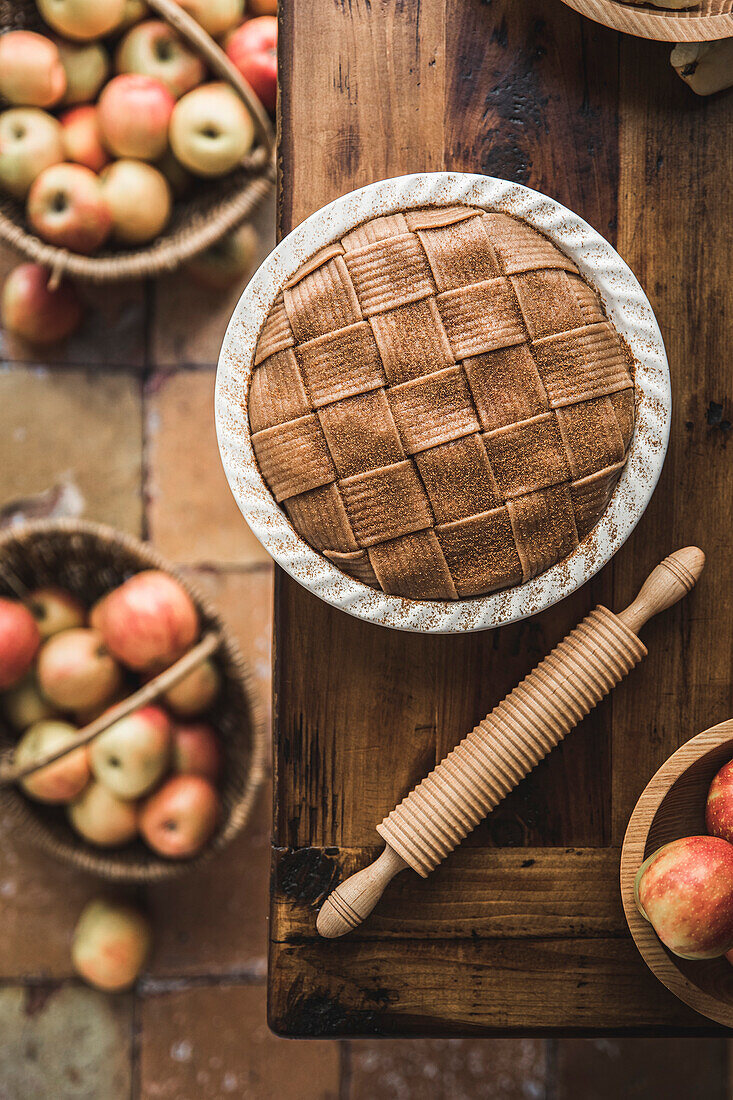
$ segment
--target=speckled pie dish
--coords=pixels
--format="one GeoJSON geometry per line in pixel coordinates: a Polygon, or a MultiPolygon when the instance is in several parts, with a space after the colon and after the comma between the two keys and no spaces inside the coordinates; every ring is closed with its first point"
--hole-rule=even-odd
{"type": "MultiPolygon", "coordinates": [[[[340,198],[307,219],[277,247],[247,287],[231,319],[220,357],[216,395],[217,427],[223,462],[235,499],[254,532],[275,560],[299,582],[332,605],[379,625],[424,632],[459,632],[490,628],[532,615],[570,594],[596,573],[625,541],[646,507],[661,472],[669,434],[670,384],[663,342],[651,308],[636,279],[614,250],[590,226],[556,202],[530,189],[484,176],[438,173],[403,177],[374,184],[340,198]],[[510,345],[529,340],[546,388],[544,409],[519,414],[511,436],[518,426],[533,433],[559,430],[567,447],[570,424],[560,407],[569,403],[562,393],[565,360],[577,375],[577,355],[565,338],[574,337],[573,324],[566,320],[549,331],[532,331],[534,319],[553,314],[543,299],[542,277],[550,269],[556,284],[559,270],[564,293],[582,305],[583,343],[614,327],[634,357],[636,420],[626,462],[606,508],[598,508],[591,529],[578,523],[572,550],[534,563],[522,559],[522,570],[507,570],[500,590],[463,598],[469,590],[459,553],[445,587],[435,586],[436,598],[422,599],[387,594],[374,585],[389,587],[390,564],[369,527],[359,528],[365,491],[371,494],[377,514],[380,500],[373,487],[384,475],[399,496],[407,482],[430,496],[422,526],[415,521],[416,544],[441,545],[449,564],[462,519],[436,512],[437,491],[423,460],[447,440],[429,437],[415,410],[426,397],[431,376],[455,401],[442,406],[482,421],[474,426],[458,424],[453,435],[474,444],[485,443],[502,500],[475,507],[471,525],[495,523],[502,509],[508,509],[516,537],[520,485],[501,480],[516,476],[491,451],[506,428],[486,423],[470,357],[481,351],[480,333],[473,343],[473,324],[483,325],[481,307],[463,332],[459,305],[485,285],[489,310],[510,290],[502,315],[498,363],[505,364],[510,345]],[[342,242],[355,293],[344,299],[348,311],[331,326],[368,340],[375,335],[387,377],[383,384],[360,382],[354,398],[345,393],[340,408],[321,406],[319,393],[311,386],[313,375],[297,380],[292,344],[303,374],[324,365],[320,336],[312,340],[301,280],[326,263],[343,267],[342,242]],[[406,377],[393,376],[385,349],[384,305],[377,295],[380,259],[362,279],[359,264],[375,253],[395,248],[417,253],[414,291],[397,263],[392,266],[405,304],[431,294],[430,308],[444,330],[443,346],[452,348],[454,363],[435,361],[416,374],[406,352],[406,377]],[[487,257],[475,257],[476,270],[461,291],[444,282],[456,273],[446,252],[448,268],[439,270],[441,237],[428,223],[462,223],[459,236],[470,237],[467,207],[489,215],[472,219],[496,237],[500,269],[486,271],[487,257]],[[331,482],[336,482],[359,542],[325,558],[294,530],[312,525],[318,489],[309,500],[308,489],[322,484],[326,504],[326,464],[334,462],[331,482]],[[386,456],[352,474],[348,463],[361,462],[371,434],[383,445],[379,432],[370,428],[343,452],[338,434],[350,415],[350,401],[364,405],[364,425],[371,423],[367,403],[399,430],[404,454],[386,456]],[[519,218],[542,258],[541,264],[526,253],[521,263],[504,263],[502,234],[514,237],[519,218]],[[285,382],[279,369],[262,374],[262,361],[289,343],[285,382]],[[303,477],[290,456],[283,467],[282,454],[294,431],[303,454],[303,477]],[[530,334],[513,333],[509,307],[516,313],[515,291],[530,334]],[[338,565],[354,570],[365,562],[369,584],[347,574],[338,565]],[[549,342],[558,341],[549,368],[545,363],[549,342]],[[293,505],[293,500],[311,505],[311,516],[293,505]],[[295,333],[282,306],[284,289],[295,333]],[[397,234],[387,249],[381,238],[387,233],[397,234]],[[263,415],[285,403],[284,415],[263,415]],[[425,245],[428,258],[418,256],[418,238],[425,245]],[[436,285],[429,291],[429,259],[436,285]],[[391,219],[370,228],[366,223],[379,218],[391,219]],[[532,567],[539,574],[521,582],[532,567]],[[416,237],[412,245],[400,225],[416,237]]],[[[628,379],[624,383],[617,349],[601,356],[606,387],[598,391],[619,422],[628,417],[628,379]],[[625,387],[627,401],[616,400],[625,387]]],[[[482,364],[479,385],[497,386],[493,361],[482,364]]],[[[563,495],[572,490],[576,520],[578,483],[583,479],[575,470],[563,495]]],[[[397,507],[391,507],[395,533],[401,536],[397,507]]],[[[522,463],[527,447],[514,447],[522,463]]],[[[474,534],[468,555],[481,544],[474,534]]],[[[599,370],[594,364],[589,376],[594,381],[599,370]]],[[[451,506],[450,477],[445,502],[451,506]]],[[[347,373],[356,370],[345,358],[347,373]]],[[[593,401],[595,380],[587,395],[593,401]]]]}

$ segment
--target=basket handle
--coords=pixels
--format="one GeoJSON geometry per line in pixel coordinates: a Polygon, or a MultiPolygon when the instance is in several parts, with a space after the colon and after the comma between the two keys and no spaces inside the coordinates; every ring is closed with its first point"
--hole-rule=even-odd
{"type": "Polygon", "coordinates": [[[266,154],[263,159],[265,164],[269,163],[274,151],[274,135],[270,120],[255,92],[223,50],[205,30],[174,0],[148,0],[148,6],[156,12],[179,33],[182,38],[206,61],[210,69],[231,85],[243,100],[253,118],[257,137],[266,154]]]}
{"type": "Polygon", "coordinates": [[[112,725],[134,711],[149,704],[184,678],[217,650],[222,642],[221,636],[210,630],[199,643],[172,665],[140,688],[126,699],[115,705],[79,731],[75,739],[63,748],[49,752],[35,761],[19,767],[12,764],[12,754],[7,752],[4,760],[0,761],[0,788],[7,787],[62,758],[71,752],[89,743],[112,725]]]}

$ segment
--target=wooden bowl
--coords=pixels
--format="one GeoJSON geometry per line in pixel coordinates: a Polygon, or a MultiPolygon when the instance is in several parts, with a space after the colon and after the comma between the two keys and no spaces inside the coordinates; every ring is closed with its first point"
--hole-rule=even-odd
{"type": "MultiPolygon", "coordinates": [[[[202,57],[214,79],[228,81],[244,101],[254,121],[256,146],[238,169],[224,177],[193,183],[189,194],[174,201],[170,222],[159,236],[144,246],[131,248],[110,244],[90,257],[47,244],[30,229],[25,216],[25,203],[0,191],[0,239],[32,261],[50,269],[55,278],[65,274],[98,283],[152,277],[174,270],[200,252],[214,244],[248,218],[273,190],[272,156],[274,139],[271,123],[256,95],[217,43],[173,0],[149,0],[150,15],[167,21],[196,53],[202,57]]],[[[51,33],[42,21],[34,0],[0,0],[0,32],[22,29],[51,33]]]]}
{"type": "MultiPolygon", "coordinates": [[[[168,860],[157,855],[139,840],[120,849],[100,849],[86,842],[70,827],[63,808],[30,801],[16,785],[0,790],[1,805],[11,813],[24,835],[57,857],[82,870],[116,882],[141,883],[161,881],[198,867],[230,842],[247,821],[264,775],[267,746],[264,718],[240,650],[220,618],[200,592],[146,544],[106,526],[89,522],[64,520],[33,523],[4,532],[0,538],[0,596],[15,596],[17,581],[26,589],[51,584],[68,589],[89,606],[113,587],[143,569],[161,569],[175,577],[192,597],[200,615],[202,632],[215,631],[223,640],[213,657],[222,677],[222,691],[206,718],[218,732],[224,755],[224,764],[218,785],[223,811],[216,831],[202,852],[190,860],[168,860]]],[[[18,741],[18,733],[4,725],[0,714],[0,750],[8,750],[18,741]]]]}
{"type": "Polygon", "coordinates": [[[733,36],[733,0],[700,0],[696,7],[682,11],[668,11],[650,6],[636,6],[616,0],[563,0],[568,6],[597,22],[635,36],[663,41],[681,42],[707,41],[733,36]]]}
{"type": "Polygon", "coordinates": [[[681,1000],[703,1015],[728,1027],[733,1027],[733,966],[724,958],[709,960],[685,960],[674,955],[664,947],[651,926],[638,912],[634,898],[634,879],[643,860],[664,844],[686,836],[705,834],[705,807],[707,791],[716,772],[733,757],[733,718],[701,733],[679,748],[655,774],[638,800],[629,822],[622,847],[620,877],[622,900],[629,929],[644,960],[656,977],[681,1000]]]}

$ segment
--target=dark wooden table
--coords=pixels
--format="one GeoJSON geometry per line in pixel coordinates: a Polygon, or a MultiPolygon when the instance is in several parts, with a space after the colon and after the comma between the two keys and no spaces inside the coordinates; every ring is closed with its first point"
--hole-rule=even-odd
{"type": "Polygon", "coordinates": [[[667,344],[673,381],[674,415],[670,449],[659,489],[632,538],[596,580],[554,609],[515,626],[468,637],[418,637],[363,624],[323,604],[280,573],[276,584],[275,789],[269,992],[271,1026],[289,1036],[563,1033],[693,1034],[715,1028],[673,997],[647,970],[628,935],[618,895],[619,848],[633,804],[654,770],[687,737],[733,714],[731,675],[733,644],[730,541],[733,528],[731,286],[733,94],[700,101],[671,71],[668,46],[631,39],[583,20],[557,0],[282,0],[281,233],[286,233],[311,211],[353,187],[408,171],[454,169],[494,174],[540,189],[577,211],[615,244],[642,282],[654,306],[667,344]],[[695,594],[646,628],[649,657],[427,881],[405,872],[357,934],[327,943],[315,934],[316,903],[336,880],[370,861],[377,851],[376,823],[596,602],[622,608],[650,568],[670,550],[695,541],[707,551],[709,566],[695,594]]]}

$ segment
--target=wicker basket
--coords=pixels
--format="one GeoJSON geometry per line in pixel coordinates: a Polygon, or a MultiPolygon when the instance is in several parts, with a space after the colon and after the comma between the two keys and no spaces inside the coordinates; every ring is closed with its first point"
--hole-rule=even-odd
{"type": "MultiPolygon", "coordinates": [[[[231,84],[247,105],[255,125],[256,145],[239,169],[221,179],[197,182],[191,196],[175,202],[170,222],[163,233],[147,246],[134,249],[106,249],[93,256],[81,255],[47,244],[28,229],[24,204],[0,192],[0,238],[31,260],[51,269],[54,278],[67,274],[96,283],[155,276],[172,271],[201,251],[212,245],[250,216],[259,204],[273,189],[274,170],[272,165],[274,140],[271,123],[258,98],[223,51],[174,0],[148,0],[149,7],[170,24],[204,60],[213,74],[231,84]]],[[[45,30],[34,0],[0,0],[0,32],[16,29],[45,30]]]]}
{"type": "MultiPolygon", "coordinates": [[[[202,632],[215,631],[222,640],[213,658],[222,676],[223,687],[209,719],[220,735],[225,761],[219,786],[223,810],[217,830],[202,853],[187,861],[173,861],[161,858],[139,841],[118,850],[101,850],[85,842],[69,825],[63,807],[47,806],[27,799],[17,785],[0,789],[0,798],[26,836],[51,853],[85,871],[119,882],[138,883],[161,881],[197,867],[228,844],[246,823],[264,775],[267,746],[264,721],[242,654],[215,611],[188,580],[177,573],[148,545],[103,525],[73,520],[35,522],[3,533],[0,537],[0,595],[15,596],[18,581],[25,589],[52,584],[68,589],[89,606],[113,587],[143,569],[161,569],[173,575],[191,595],[200,613],[202,632]]],[[[17,741],[17,733],[0,723],[0,749],[7,750],[17,741]]]]}

